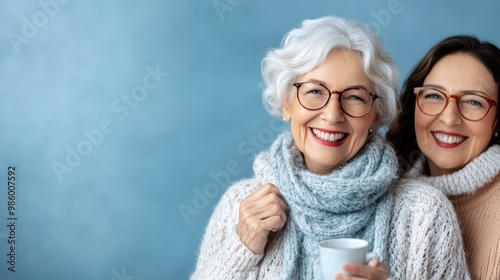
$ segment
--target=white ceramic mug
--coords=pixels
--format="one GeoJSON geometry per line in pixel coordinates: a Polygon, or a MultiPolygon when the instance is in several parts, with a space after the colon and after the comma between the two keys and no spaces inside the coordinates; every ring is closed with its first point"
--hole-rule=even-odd
{"type": "Polygon", "coordinates": [[[377,257],[373,252],[367,252],[368,242],[362,239],[348,238],[341,238],[337,239],[332,239],[321,241],[319,244],[321,265],[324,277],[325,280],[333,280],[338,273],[347,273],[343,270],[342,266],[348,262],[362,264],[366,264],[373,258],[377,257]]]}

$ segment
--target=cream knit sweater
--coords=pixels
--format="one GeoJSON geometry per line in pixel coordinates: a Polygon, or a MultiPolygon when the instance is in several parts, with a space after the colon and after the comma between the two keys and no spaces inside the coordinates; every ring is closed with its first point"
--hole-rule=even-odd
{"type": "MultiPolygon", "coordinates": [[[[398,186],[393,186],[395,201],[391,223],[390,242],[387,265],[390,274],[396,279],[471,279],[468,275],[461,237],[453,207],[442,193],[431,187],[413,180],[400,180],[398,186]]],[[[283,250],[283,235],[280,231],[270,236],[265,253],[261,254],[254,254],[242,243],[236,231],[240,202],[261,186],[256,178],[239,181],[228,189],[221,199],[213,213],[206,230],[201,246],[196,267],[190,279],[211,279],[215,280],[228,279],[279,279],[282,270],[283,250]]]]}

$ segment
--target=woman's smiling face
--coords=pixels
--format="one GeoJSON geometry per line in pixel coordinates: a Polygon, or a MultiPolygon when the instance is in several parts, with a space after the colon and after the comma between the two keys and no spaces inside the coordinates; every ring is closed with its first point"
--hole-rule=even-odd
{"type": "MultiPolygon", "coordinates": [[[[456,99],[450,98],[447,106],[442,113],[435,116],[430,116],[423,113],[417,105],[415,109],[415,130],[419,148],[428,160],[430,172],[432,176],[447,174],[460,169],[488,148],[496,122],[496,107],[491,108],[484,118],[478,121],[470,121],[463,118],[458,111],[456,99]]],[[[460,53],[456,53],[444,57],[436,63],[425,79],[423,86],[430,86],[438,88],[447,95],[455,95],[460,96],[466,93],[471,93],[486,97],[498,102],[498,90],[492,75],[482,63],[471,55],[460,53]]]]}
{"type": "MultiPolygon", "coordinates": [[[[298,101],[296,91],[291,99],[285,102],[282,108],[283,116],[291,121],[291,129],[294,140],[298,148],[303,154],[307,168],[312,172],[319,174],[327,174],[334,170],[353,157],[365,143],[370,129],[375,129],[379,118],[374,105],[370,112],[364,116],[359,118],[350,117],[342,111],[338,94],[332,95],[327,105],[321,109],[313,111],[304,108],[298,101]]],[[[302,76],[298,82],[318,82],[325,86],[332,91],[342,91],[349,87],[355,86],[364,88],[370,92],[374,93],[374,84],[367,76],[363,68],[360,55],[356,52],[340,48],[331,52],[324,62],[302,76]]]]}

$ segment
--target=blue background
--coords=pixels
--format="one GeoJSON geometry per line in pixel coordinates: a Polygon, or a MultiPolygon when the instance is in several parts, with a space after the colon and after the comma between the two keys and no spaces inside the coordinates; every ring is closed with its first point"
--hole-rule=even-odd
{"type": "Polygon", "coordinates": [[[369,22],[380,34],[400,67],[401,73],[400,83],[428,48],[443,37],[460,33],[473,34],[499,45],[500,5],[498,1],[407,0],[353,1],[258,0],[148,1],[102,1],[60,0],[24,1],[2,0],[0,6],[0,183],[0,279],[187,279],[193,269],[204,228],[217,201],[230,182],[251,176],[251,158],[268,145],[284,125],[268,115],[262,107],[260,62],[268,48],[278,47],[285,33],[305,19],[334,14],[369,22]],[[8,272],[7,167],[16,165],[16,273],[8,272]],[[154,71],[163,73],[152,77],[154,71]],[[53,3],[47,7],[39,3],[53,3]]]}

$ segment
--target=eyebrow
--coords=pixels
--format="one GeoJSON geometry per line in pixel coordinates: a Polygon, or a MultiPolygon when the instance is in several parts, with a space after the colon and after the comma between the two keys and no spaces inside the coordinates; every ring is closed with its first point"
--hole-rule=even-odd
{"type": "MultiPolygon", "coordinates": [[[[467,94],[480,94],[485,96],[489,98],[489,95],[486,93],[482,91],[478,90],[461,90],[460,93],[467,94]]],[[[440,85],[432,84],[424,84],[423,87],[430,87],[442,90],[443,91],[448,91],[446,88],[440,85]]]]}
{"type": "Polygon", "coordinates": [[[310,79],[305,82],[314,82],[319,83],[323,85],[325,85],[327,84],[323,81],[315,79],[310,79]]]}
{"type": "MultiPolygon", "coordinates": [[[[313,79],[309,79],[305,82],[315,82],[320,84],[326,87],[330,90],[329,87],[326,82],[325,82],[321,80],[313,79]]],[[[357,85],[351,85],[347,86],[344,90],[348,88],[361,88],[370,92],[366,86],[359,84],[357,85]]]]}

